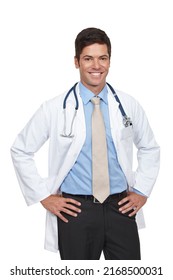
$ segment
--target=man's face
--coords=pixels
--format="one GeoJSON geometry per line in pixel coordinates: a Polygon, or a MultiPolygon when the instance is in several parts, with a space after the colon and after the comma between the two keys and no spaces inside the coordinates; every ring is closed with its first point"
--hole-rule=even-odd
{"type": "Polygon", "coordinates": [[[85,86],[90,90],[96,94],[98,94],[102,89],[105,85],[106,81],[106,77],[108,73],[110,65],[110,60],[108,52],[107,45],[105,44],[100,44],[96,43],[89,46],[86,46],[81,52],[79,62],[76,57],[75,60],[75,65],[77,69],[78,67],[80,74],[80,79],[84,86],[85,86]]]}

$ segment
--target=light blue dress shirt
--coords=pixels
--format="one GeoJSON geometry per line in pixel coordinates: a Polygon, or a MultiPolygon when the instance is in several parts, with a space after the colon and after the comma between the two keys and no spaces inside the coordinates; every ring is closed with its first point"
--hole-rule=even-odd
{"type": "MultiPolygon", "coordinates": [[[[80,94],[83,102],[85,118],[86,126],[86,137],[85,142],[76,161],[74,165],[70,171],[67,175],[61,186],[61,191],[72,194],[92,195],[92,165],[91,136],[91,126],[92,114],[94,105],[92,104],[91,99],[96,95],[89,90],[81,83],[79,84],[80,94]]],[[[108,151],[108,161],[110,184],[110,194],[119,193],[127,189],[127,182],[124,174],[119,164],[117,157],[116,149],[112,139],[110,126],[108,105],[107,94],[108,94],[106,85],[98,95],[101,99],[100,106],[103,116],[106,130],[106,134],[108,151]]]]}

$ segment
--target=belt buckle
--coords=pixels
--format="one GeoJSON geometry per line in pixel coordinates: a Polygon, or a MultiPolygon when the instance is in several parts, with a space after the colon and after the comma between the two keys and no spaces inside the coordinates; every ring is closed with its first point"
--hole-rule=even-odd
{"type": "Polygon", "coordinates": [[[93,201],[93,203],[95,203],[99,204],[100,203],[94,196],[93,201]]]}

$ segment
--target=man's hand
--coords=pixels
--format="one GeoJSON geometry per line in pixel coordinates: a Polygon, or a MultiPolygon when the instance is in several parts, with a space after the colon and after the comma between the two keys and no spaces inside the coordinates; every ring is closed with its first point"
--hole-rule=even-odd
{"type": "Polygon", "coordinates": [[[118,205],[120,205],[119,211],[124,214],[130,211],[132,211],[129,215],[129,217],[134,216],[139,210],[146,202],[148,197],[140,195],[134,192],[128,192],[127,195],[128,196],[124,198],[120,201],[119,201],[118,205]]]}
{"type": "Polygon", "coordinates": [[[41,203],[45,209],[46,209],[52,213],[57,216],[63,221],[67,223],[68,221],[63,215],[62,213],[65,213],[74,217],[77,217],[78,214],[76,214],[81,212],[81,210],[79,207],[75,207],[81,205],[81,203],[73,199],[69,198],[64,198],[60,195],[51,195],[45,199],[41,201],[41,203]]]}

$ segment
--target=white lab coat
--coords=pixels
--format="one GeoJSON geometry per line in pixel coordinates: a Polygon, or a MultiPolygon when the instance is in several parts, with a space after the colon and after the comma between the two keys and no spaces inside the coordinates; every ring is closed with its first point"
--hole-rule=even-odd
{"type": "MultiPolygon", "coordinates": [[[[11,149],[12,157],[18,180],[27,205],[31,205],[40,201],[52,194],[57,194],[64,179],[74,164],[79,154],[84,143],[86,134],[84,113],[82,101],[79,94],[79,88],[77,85],[77,94],[79,102],[79,106],[73,128],[74,138],[65,138],[61,136],[64,126],[64,122],[63,101],[66,93],[56,97],[44,103],[38,110],[23,130],[18,135],[11,149]],[[34,154],[49,138],[49,173],[48,178],[41,178],[37,170],[34,160],[34,154]]],[[[149,196],[151,192],[157,176],[159,168],[159,147],[156,142],[153,133],[143,110],[136,100],[130,96],[122,92],[116,91],[127,115],[132,119],[133,126],[125,128],[122,122],[122,116],[118,106],[119,105],[108,87],[108,102],[110,118],[110,124],[112,136],[117,152],[119,162],[127,180],[129,188],[135,188],[147,196],[149,196]],[[132,171],[133,150],[133,141],[138,150],[137,152],[138,166],[135,172],[132,171]]],[[[56,216],[47,211],[46,221],[45,248],[51,251],[57,252],[58,248],[57,220],[56,216]]],[[[75,101],[72,93],[67,100],[67,106],[66,110],[67,116],[67,131],[69,131],[73,114],[74,115],[75,101]]],[[[144,219],[140,210],[137,216],[137,222],[139,227],[144,227],[144,219]]]]}

